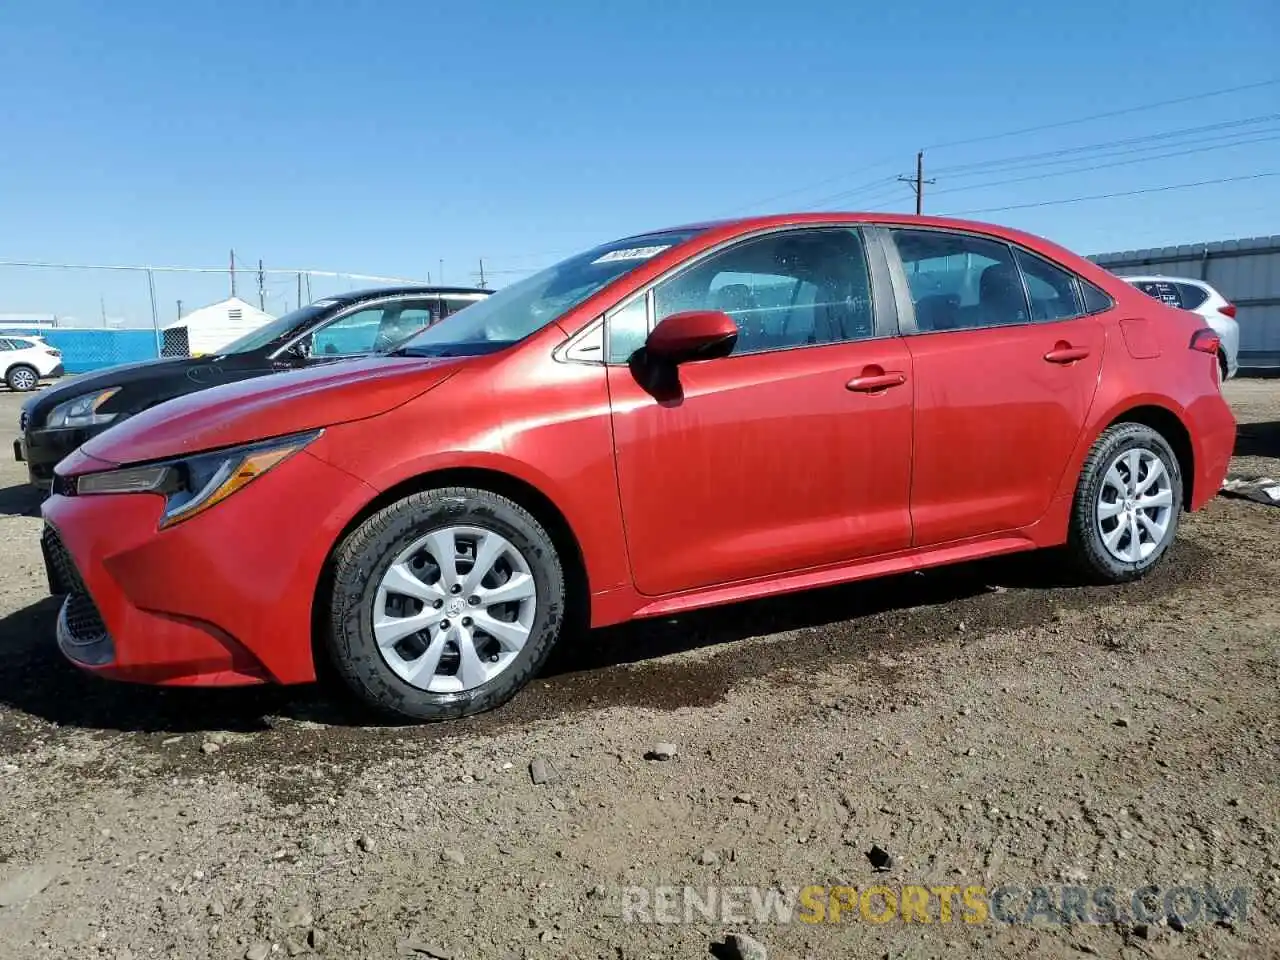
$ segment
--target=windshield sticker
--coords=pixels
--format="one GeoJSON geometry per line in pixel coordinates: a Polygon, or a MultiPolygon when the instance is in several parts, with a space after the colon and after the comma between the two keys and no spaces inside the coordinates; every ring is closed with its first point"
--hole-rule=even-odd
{"type": "Polygon", "coordinates": [[[593,264],[633,260],[646,260],[669,248],[670,244],[618,249],[609,252],[592,261],[593,264]]]}

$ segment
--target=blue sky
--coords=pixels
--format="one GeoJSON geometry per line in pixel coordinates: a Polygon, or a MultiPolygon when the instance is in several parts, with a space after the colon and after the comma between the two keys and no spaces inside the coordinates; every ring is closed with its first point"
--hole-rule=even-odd
{"type": "MultiPolygon", "coordinates": [[[[1149,161],[1152,154],[1196,147],[1185,138],[1115,159],[1145,161],[979,190],[973,184],[1090,165],[1087,152],[1073,163],[945,172],[945,168],[1280,113],[1280,85],[977,143],[945,144],[1279,77],[1280,11],[1273,0],[1220,0],[1214,3],[1018,2],[815,3],[737,2],[430,2],[106,3],[11,0],[0,13],[0,259],[218,265],[232,246],[247,262],[416,277],[470,282],[481,255],[492,271],[519,271],[621,234],[732,213],[809,207],[909,209],[911,191],[891,182],[853,189],[913,169],[915,150],[927,146],[927,211],[946,213],[1280,170],[1280,121],[1257,121],[1214,132],[1223,148],[1149,161]]],[[[1280,176],[1106,201],[995,212],[982,216],[1042,233],[1082,252],[1280,232],[1280,176]]],[[[35,311],[98,317],[99,309],[137,321],[146,310],[146,284],[137,277],[0,268],[0,312],[35,311]]],[[[191,308],[225,293],[224,278],[162,277],[162,313],[179,297],[191,308]]],[[[280,277],[269,284],[271,310],[296,305],[296,282],[280,277]]]]}

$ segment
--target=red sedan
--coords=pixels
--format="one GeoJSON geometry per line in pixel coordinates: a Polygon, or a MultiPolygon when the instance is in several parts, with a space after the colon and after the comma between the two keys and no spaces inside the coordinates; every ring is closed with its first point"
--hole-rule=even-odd
{"type": "Polygon", "coordinates": [[[998,554],[1063,545],[1087,577],[1115,583],[1147,573],[1172,544],[1182,510],[1196,510],[1217,492],[1234,445],[1235,423],[1217,385],[1217,337],[1194,315],[1168,307],[1057,245],[1010,229],[934,218],[821,213],[692,225],[607,243],[541,271],[423,332],[394,354],[216,388],[158,406],[94,438],[59,465],[43,538],[52,589],[67,596],[57,624],[59,646],[74,663],[110,677],[179,686],[309,682],[326,656],[359,695],[381,709],[423,720],[465,715],[501,704],[536,674],[554,644],[579,618],[596,626],[998,554]]]}

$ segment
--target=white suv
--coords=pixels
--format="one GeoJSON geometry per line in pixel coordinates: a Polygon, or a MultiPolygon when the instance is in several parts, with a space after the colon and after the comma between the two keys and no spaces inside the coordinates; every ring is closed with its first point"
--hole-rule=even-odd
{"type": "Polygon", "coordinates": [[[42,379],[59,376],[64,372],[60,351],[50,347],[39,337],[10,335],[0,332],[0,376],[12,391],[23,392],[34,390],[42,379]]]}
{"type": "Polygon", "coordinates": [[[1238,370],[1239,327],[1236,318],[1236,307],[1211,286],[1200,279],[1158,276],[1125,276],[1121,278],[1156,299],[1175,307],[1191,311],[1201,316],[1220,338],[1219,369],[1223,380],[1235,376],[1238,370]]]}

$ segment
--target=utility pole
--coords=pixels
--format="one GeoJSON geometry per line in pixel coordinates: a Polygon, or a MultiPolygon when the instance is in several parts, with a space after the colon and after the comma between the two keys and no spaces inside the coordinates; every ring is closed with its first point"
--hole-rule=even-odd
{"type": "Polygon", "coordinates": [[[900,182],[907,182],[915,192],[916,201],[915,212],[918,216],[923,213],[923,188],[925,184],[936,184],[936,179],[925,180],[923,174],[923,151],[918,151],[917,156],[916,173],[914,177],[907,177],[901,176],[897,178],[900,182]]]}
{"type": "Polygon", "coordinates": [[[236,297],[236,270],[234,249],[230,249],[230,297],[236,297]]]}
{"type": "Polygon", "coordinates": [[[258,275],[257,273],[258,285],[259,309],[265,311],[265,284],[263,266],[263,261],[259,258],[258,265],[258,275]]]}
{"type": "Polygon", "coordinates": [[[297,275],[297,303],[299,308],[302,306],[302,274],[300,271],[297,275]]]}
{"type": "Polygon", "coordinates": [[[306,295],[308,304],[312,302],[311,277],[309,272],[306,275],[306,295]]]}
{"type": "Polygon", "coordinates": [[[443,260],[442,257],[439,261],[439,282],[442,286],[444,283],[443,260]]]}
{"type": "Polygon", "coordinates": [[[483,290],[485,287],[485,275],[483,258],[479,258],[479,285],[483,290]]]}
{"type": "Polygon", "coordinates": [[[100,295],[100,305],[102,325],[103,325],[104,329],[107,325],[105,309],[105,298],[100,295]]]}
{"type": "Polygon", "coordinates": [[[180,321],[182,318],[182,300],[178,298],[177,303],[177,319],[180,321]]]}
{"type": "Polygon", "coordinates": [[[163,355],[162,337],[159,325],[159,316],[154,281],[154,273],[149,266],[146,271],[149,291],[151,316],[152,320],[156,353],[157,358],[163,355]]]}

